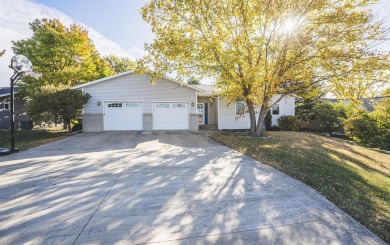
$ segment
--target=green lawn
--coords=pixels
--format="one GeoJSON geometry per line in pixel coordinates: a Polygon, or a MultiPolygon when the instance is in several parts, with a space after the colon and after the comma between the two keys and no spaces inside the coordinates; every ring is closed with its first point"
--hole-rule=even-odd
{"type": "MultiPolygon", "coordinates": [[[[45,144],[61,139],[65,138],[65,137],[69,136],[68,132],[56,128],[54,129],[44,129],[24,130],[16,131],[15,138],[15,147],[21,150],[25,150],[45,144]]],[[[0,148],[10,148],[10,131],[0,131],[0,148]]]]}
{"type": "Polygon", "coordinates": [[[390,243],[390,155],[350,144],[336,139],[307,133],[293,132],[267,132],[272,138],[264,139],[245,137],[244,133],[222,133],[212,136],[213,139],[279,170],[311,186],[355,219],[386,241],[390,243]]]}

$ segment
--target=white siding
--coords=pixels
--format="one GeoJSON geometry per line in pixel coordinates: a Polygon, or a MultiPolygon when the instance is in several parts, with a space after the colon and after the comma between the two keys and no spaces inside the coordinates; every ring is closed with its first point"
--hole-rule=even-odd
{"type": "MultiPolygon", "coordinates": [[[[249,114],[246,114],[242,117],[236,118],[235,103],[228,105],[226,101],[220,97],[219,104],[219,108],[218,129],[250,129],[250,123],[249,114]]],[[[294,106],[295,106],[293,97],[285,97],[279,102],[280,108],[280,116],[272,116],[272,125],[278,125],[278,119],[283,115],[295,115],[295,110],[294,106]]],[[[271,100],[274,101],[279,97],[275,96],[271,100]]],[[[258,118],[258,114],[256,114],[256,119],[258,118]]]]}
{"type": "Polygon", "coordinates": [[[143,106],[143,113],[153,113],[152,106],[153,102],[188,102],[190,106],[190,113],[196,113],[196,107],[191,105],[192,101],[196,105],[196,91],[192,89],[182,86],[180,84],[164,79],[153,84],[151,84],[150,79],[145,75],[140,76],[135,74],[128,74],[85,87],[84,87],[83,91],[90,94],[92,96],[88,103],[84,106],[84,113],[103,113],[103,109],[104,101],[125,101],[142,102],[143,106]],[[97,106],[97,101],[101,101],[101,105],[97,106]]]}
{"type": "Polygon", "coordinates": [[[220,97],[219,104],[219,108],[218,129],[249,129],[250,125],[250,123],[249,114],[246,114],[242,117],[237,118],[236,116],[235,109],[235,103],[228,105],[227,101],[220,97]]]}
{"type": "MultiPolygon", "coordinates": [[[[294,97],[288,96],[286,97],[284,97],[279,103],[278,101],[279,107],[279,115],[272,115],[272,125],[278,126],[278,119],[282,116],[291,115],[295,115],[295,102],[294,97]]],[[[279,97],[274,96],[271,100],[273,102],[279,97]]]]}

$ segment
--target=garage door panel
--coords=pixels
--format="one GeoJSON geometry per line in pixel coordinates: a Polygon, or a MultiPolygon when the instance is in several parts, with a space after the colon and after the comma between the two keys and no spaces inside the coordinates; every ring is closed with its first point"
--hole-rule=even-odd
{"type": "Polygon", "coordinates": [[[117,102],[105,102],[104,125],[104,130],[142,130],[143,125],[142,108],[142,103],[130,102],[119,101],[117,102]]]}
{"type": "Polygon", "coordinates": [[[189,126],[189,109],[188,103],[177,102],[175,103],[157,102],[152,106],[154,107],[153,116],[153,126],[154,130],[187,130],[189,126]]]}

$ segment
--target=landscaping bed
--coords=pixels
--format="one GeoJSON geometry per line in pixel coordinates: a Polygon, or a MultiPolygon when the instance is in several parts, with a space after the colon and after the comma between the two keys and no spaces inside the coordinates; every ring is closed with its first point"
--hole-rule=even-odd
{"type": "Polygon", "coordinates": [[[211,136],[214,140],[243,153],[283,172],[311,186],[347,213],[387,242],[390,242],[390,155],[362,147],[350,144],[346,142],[315,134],[296,132],[266,132],[273,137],[264,139],[249,137],[240,137],[246,133],[222,133],[211,136]]]}

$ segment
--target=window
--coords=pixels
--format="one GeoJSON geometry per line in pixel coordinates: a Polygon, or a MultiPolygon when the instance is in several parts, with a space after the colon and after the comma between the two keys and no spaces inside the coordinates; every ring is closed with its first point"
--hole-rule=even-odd
{"type": "Polygon", "coordinates": [[[280,109],[279,104],[275,104],[272,108],[272,115],[279,115],[280,111],[280,109]]]}
{"type": "Polygon", "coordinates": [[[236,116],[243,116],[245,112],[245,105],[244,101],[237,101],[235,105],[236,109],[236,116]]]}
{"type": "Polygon", "coordinates": [[[159,103],[160,104],[156,104],[156,108],[169,108],[169,104],[165,104],[159,103]]]}
{"type": "Polygon", "coordinates": [[[140,104],[138,103],[126,103],[126,107],[139,108],[140,106],[140,104]]]}
{"type": "Polygon", "coordinates": [[[122,107],[122,103],[111,103],[107,105],[109,106],[107,107],[122,107]]]}
{"type": "Polygon", "coordinates": [[[173,104],[173,108],[186,108],[186,105],[184,104],[173,104]]]}
{"type": "Polygon", "coordinates": [[[10,103],[4,103],[4,110],[10,110],[10,103]]]}

